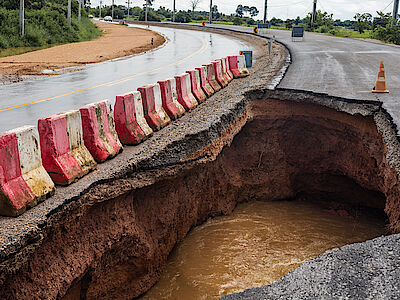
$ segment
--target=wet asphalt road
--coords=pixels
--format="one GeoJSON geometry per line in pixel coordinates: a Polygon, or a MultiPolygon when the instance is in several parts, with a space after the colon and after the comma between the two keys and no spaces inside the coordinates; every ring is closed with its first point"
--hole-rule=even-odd
{"type": "Polygon", "coordinates": [[[83,70],[50,77],[40,77],[35,79],[7,85],[0,85],[0,132],[8,130],[25,125],[36,125],[38,119],[68,110],[77,109],[86,104],[105,99],[115,100],[115,96],[134,90],[141,86],[171,77],[192,69],[220,57],[237,54],[239,50],[247,50],[249,46],[235,39],[218,34],[188,30],[154,27],[149,28],[164,35],[167,39],[167,43],[159,49],[131,57],[118,59],[101,63],[86,66],[83,70]]]}
{"type": "MultiPolygon", "coordinates": [[[[285,44],[290,50],[293,62],[278,87],[283,88],[302,90],[327,94],[333,96],[362,100],[378,100],[384,103],[383,107],[391,114],[396,124],[400,129],[400,47],[392,45],[379,44],[353,39],[333,37],[319,34],[306,33],[303,41],[292,42],[291,31],[271,30],[263,29],[260,34],[270,37],[274,36],[279,41],[285,44]],[[385,64],[387,88],[391,94],[375,94],[371,93],[376,81],[381,59],[385,64]]],[[[218,28],[228,28],[241,31],[252,32],[252,28],[237,26],[215,25],[206,25],[218,28]]]]}

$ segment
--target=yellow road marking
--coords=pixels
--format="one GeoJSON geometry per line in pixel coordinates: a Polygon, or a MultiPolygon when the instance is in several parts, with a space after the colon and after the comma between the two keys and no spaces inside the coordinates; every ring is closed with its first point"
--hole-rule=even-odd
{"type": "Polygon", "coordinates": [[[48,101],[59,98],[69,95],[101,87],[106,86],[111,86],[132,80],[133,78],[156,71],[175,65],[180,65],[186,60],[198,54],[202,53],[206,50],[207,46],[206,40],[204,38],[200,38],[202,41],[202,47],[198,50],[186,57],[182,59],[172,63],[166,65],[133,75],[112,81],[97,85],[85,88],[55,96],[43,99],[22,104],[1,109],[0,108],[0,112],[6,111],[43,102],[48,101]]]}

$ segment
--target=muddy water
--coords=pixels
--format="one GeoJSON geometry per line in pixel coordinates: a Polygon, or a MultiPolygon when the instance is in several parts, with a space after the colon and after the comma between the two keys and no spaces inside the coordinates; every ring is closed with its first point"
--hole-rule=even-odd
{"type": "Polygon", "coordinates": [[[215,218],[192,230],[181,244],[177,246],[170,256],[167,266],[159,282],[145,295],[140,299],[216,299],[227,294],[241,291],[247,288],[265,285],[278,279],[304,262],[323,253],[327,250],[347,244],[367,240],[384,234],[385,230],[383,220],[364,217],[353,218],[340,216],[315,205],[305,202],[257,202],[241,204],[237,207],[232,215],[215,218]]]}

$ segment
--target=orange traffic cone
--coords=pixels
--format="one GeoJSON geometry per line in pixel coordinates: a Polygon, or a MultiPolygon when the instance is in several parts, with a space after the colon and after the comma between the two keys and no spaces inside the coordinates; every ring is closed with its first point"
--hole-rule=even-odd
{"type": "Polygon", "coordinates": [[[385,76],[384,65],[383,61],[381,61],[379,71],[378,76],[375,87],[374,88],[372,92],[375,93],[389,93],[388,89],[387,91],[386,89],[386,85],[385,76]]]}

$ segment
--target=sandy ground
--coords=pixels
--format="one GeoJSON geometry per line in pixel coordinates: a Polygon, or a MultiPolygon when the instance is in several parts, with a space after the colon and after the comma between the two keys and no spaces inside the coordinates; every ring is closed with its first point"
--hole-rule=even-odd
{"type": "Polygon", "coordinates": [[[149,30],[124,26],[101,22],[95,22],[103,32],[103,36],[95,40],[84,42],[66,44],[32,52],[0,58],[0,74],[4,77],[13,77],[17,79],[22,75],[44,75],[59,74],[61,68],[85,65],[89,63],[94,63],[112,59],[142,52],[155,48],[163,44],[165,40],[161,35],[149,30]],[[153,38],[153,46],[151,42],[153,38]]]}

